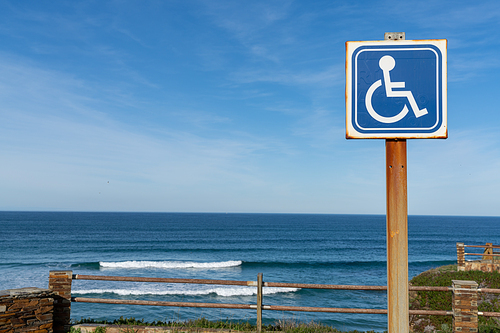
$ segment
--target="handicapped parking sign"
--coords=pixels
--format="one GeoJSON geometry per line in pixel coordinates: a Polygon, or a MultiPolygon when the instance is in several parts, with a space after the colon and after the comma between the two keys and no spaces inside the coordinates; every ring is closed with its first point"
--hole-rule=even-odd
{"type": "Polygon", "coordinates": [[[446,40],[406,40],[397,41],[346,42],[346,138],[447,138],[447,93],[446,40]]]}

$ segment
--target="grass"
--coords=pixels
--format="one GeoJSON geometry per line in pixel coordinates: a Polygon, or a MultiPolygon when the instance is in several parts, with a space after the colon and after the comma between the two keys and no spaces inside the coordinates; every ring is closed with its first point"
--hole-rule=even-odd
{"type": "MultiPolygon", "coordinates": [[[[146,322],[144,319],[138,320],[134,318],[127,318],[121,317],[112,321],[99,321],[92,319],[82,319],[74,324],[102,324],[107,325],[130,326],[146,326],[169,327],[203,328],[228,329],[242,331],[248,331],[255,330],[255,325],[253,325],[248,322],[240,321],[236,322],[228,320],[224,321],[221,320],[217,321],[211,321],[205,318],[201,318],[193,320],[179,321],[160,321],[146,322]]],[[[263,329],[267,329],[268,331],[272,331],[272,324],[267,327],[263,325],[263,329]]],[[[98,333],[105,333],[103,332],[95,332],[98,333]]]]}
{"type": "MultiPolygon", "coordinates": [[[[320,323],[313,322],[306,323],[290,320],[279,320],[276,325],[279,331],[287,333],[342,333],[342,331],[336,329],[329,326],[324,325],[320,323]]],[[[356,330],[354,331],[348,331],[351,333],[363,333],[356,330]]],[[[367,331],[365,333],[373,333],[376,331],[367,331]]]]}
{"type": "MultiPolygon", "coordinates": [[[[111,321],[98,321],[91,319],[83,319],[73,324],[95,324],[127,326],[156,326],[174,328],[201,328],[230,329],[236,331],[249,332],[256,331],[256,326],[245,321],[234,322],[229,320],[223,321],[211,321],[205,318],[200,318],[195,320],[162,322],[162,321],[147,322],[133,318],[122,318],[111,321]]],[[[315,322],[306,323],[293,320],[278,320],[275,324],[263,325],[262,330],[264,332],[302,333],[363,333],[363,332],[355,330],[355,331],[344,332],[332,327],[315,322]]],[[[97,327],[94,333],[105,333],[105,327],[97,327]]],[[[134,333],[134,331],[123,327],[120,331],[122,333],[134,333]]],[[[81,333],[77,329],[73,329],[70,333],[81,333]]],[[[375,331],[366,331],[365,333],[375,333],[375,331]]]]}

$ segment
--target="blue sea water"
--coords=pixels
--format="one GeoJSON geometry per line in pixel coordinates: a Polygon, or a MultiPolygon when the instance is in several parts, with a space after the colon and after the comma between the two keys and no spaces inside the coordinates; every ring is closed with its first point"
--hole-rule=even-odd
{"type": "MultiPolygon", "coordinates": [[[[49,270],[72,270],[74,274],[235,280],[256,281],[258,273],[263,273],[264,281],[302,283],[369,285],[386,285],[386,224],[384,215],[233,214],[183,213],[94,213],[72,212],[0,212],[0,290],[25,287],[47,288],[49,270]]],[[[500,217],[409,216],[409,272],[410,278],[428,269],[456,262],[456,241],[471,244],[500,243],[500,217]]],[[[232,286],[89,281],[79,280],[73,282],[72,296],[167,301],[237,303],[256,303],[255,288],[232,286]]],[[[148,320],[183,320],[204,317],[213,320],[256,320],[255,310],[237,310],[158,307],[72,303],[72,318],[116,319],[122,316],[148,320]]],[[[361,308],[387,308],[386,292],[265,288],[264,304],[279,305],[361,308]]],[[[345,330],[369,330],[384,331],[387,327],[386,315],[339,314],[263,311],[264,323],[271,323],[284,319],[307,321],[314,320],[345,330]]]]}

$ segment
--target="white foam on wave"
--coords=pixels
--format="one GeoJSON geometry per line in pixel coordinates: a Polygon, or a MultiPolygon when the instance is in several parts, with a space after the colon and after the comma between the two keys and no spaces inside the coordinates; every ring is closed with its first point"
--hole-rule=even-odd
{"type": "Polygon", "coordinates": [[[107,268],[137,269],[149,268],[172,269],[185,269],[189,268],[208,269],[212,269],[234,267],[241,266],[242,261],[235,261],[213,262],[201,262],[179,261],[126,261],[122,262],[99,262],[100,267],[107,268]]]}
{"type": "MultiPolygon", "coordinates": [[[[146,295],[175,295],[198,296],[213,294],[224,297],[239,296],[251,296],[256,295],[256,287],[211,287],[213,288],[199,289],[189,289],[185,290],[179,289],[164,290],[130,289],[95,289],[75,290],[71,293],[82,295],[89,294],[104,294],[108,293],[123,296],[131,295],[135,296],[146,295]]],[[[299,291],[299,288],[276,288],[270,287],[268,288],[263,288],[263,293],[267,295],[279,293],[287,293],[299,291]]]]}

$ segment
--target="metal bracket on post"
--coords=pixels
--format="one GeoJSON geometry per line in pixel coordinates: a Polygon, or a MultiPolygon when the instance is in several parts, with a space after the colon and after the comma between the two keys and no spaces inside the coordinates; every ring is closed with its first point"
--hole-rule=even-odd
{"type": "Polygon", "coordinates": [[[384,39],[387,40],[405,40],[405,32],[386,32],[384,35],[384,39]]]}

